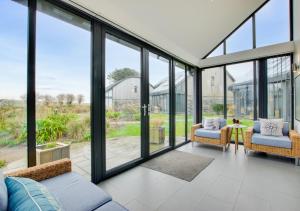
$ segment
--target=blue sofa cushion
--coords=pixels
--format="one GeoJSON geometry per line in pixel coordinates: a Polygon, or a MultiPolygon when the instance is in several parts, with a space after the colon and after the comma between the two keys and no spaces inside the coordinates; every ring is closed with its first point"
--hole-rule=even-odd
{"type": "Polygon", "coordinates": [[[256,133],[260,133],[260,122],[261,121],[257,120],[255,122],[254,120],[253,132],[256,133]]]}
{"type": "MultiPolygon", "coordinates": [[[[289,134],[289,124],[288,122],[284,122],[283,128],[282,133],[283,131],[283,136],[288,136],[289,134]]],[[[253,132],[256,133],[260,133],[260,122],[261,121],[257,120],[255,122],[254,120],[253,132]]]]}
{"type": "Polygon", "coordinates": [[[195,135],[199,137],[211,138],[216,139],[220,139],[221,133],[221,131],[219,130],[208,130],[201,128],[196,130],[195,131],[195,135]]]}
{"type": "Polygon", "coordinates": [[[0,203],[1,201],[0,206],[0,211],[6,211],[8,207],[8,196],[7,189],[4,179],[4,177],[1,170],[0,171],[0,203]]]}
{"type": "Polygon", "coordinates": [[[41,181],[42,184],[46,186],[51,193],[55,196],[62,206],[63,209],[67,211],[69,210],[72,211],[74,210],[79,211],[94,210],[106,203],[112,200],[111,196],[106,193],[101,189],[99,187],[88,181],[80,175],[74,172],[69,172],[71,173],[67,173],[45,180],[41,181]]]}
{"type": "Polygon", "coordinates": [[[220,129],[227,125],[226,119],[220,118],[219,121],[220,129]]]}
{"type": "Polygon", "coordinates": [[[255,144],[263,145],[268,146],[278,147],[290,149],[292,148],[292,143],[288,136],[274,137],[276,136],[264,136],[260,134],[256,133],[252,135],[252,143],[255,144]]]}
{"type": "Polygon", "coordinates": [[[5,182],[7,187],[8,193],[8,210],[39,210],[48,211],[61,210],[60,206],[54,197],[50,193],[45,186],[31,179],[19,177],[6,177],[5,182]]]}
{"type": "Polygon", "coordinates": [[[109,202],[100,207],[95,210],[96,211],[128,211],[128,209],[127,209],[116,202],[112,201],[109,202]]]}

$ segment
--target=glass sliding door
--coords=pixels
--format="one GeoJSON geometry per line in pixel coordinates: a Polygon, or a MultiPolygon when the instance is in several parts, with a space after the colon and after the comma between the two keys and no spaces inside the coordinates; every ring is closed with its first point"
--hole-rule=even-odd
{"type": "Polygon", "coordinates": [[[158,55],[153,53],[149,53],[149,104],[148,108],[149,122],[149,131],[150,153],[157,151],[170,146],[169,135],[169,130],[170,120],[169,122],[170,114],[169,116],[170,108],[170,79],[169,75],[170,71],[170,61],[158,55]]]}
{"type": "Polygon", "coordinates": [[[175,82],[175,109],[176,113],[175,118],[175,131],[176,137],[175,144],[177,145],[186,141],[186,76],[185,65],[181,63],[177,62],[175,62],[175,82]]]}
{"type": "Polygon", "coordinates": [[[141,49],[138,47],[128,42],[110,34],[106,34],[105,43],[105,72],[106,94],[105,102],[106,106],[106,170],[112,169],[128,162],[132,161],[141,157],[141,75],[141,49]]]}
{"type": "Polygon", "coordinates": [[[194,117],[195,117],[194,102],[195,97],[194,96],[194,72],[193,70],[189,70],[188,72],[187,70],[187,77],[186,81],[187,85],[187,139],[189,139],[191,134],[191,128],[193,125],[195,120],[194,117]]]}
{"type": "Polygon", "coordinates": [[[68,157],[72,158],[73,170],[90,179],[91,169],[91,156],[90,143],[91,139],[90,130],[90,114],[91,60],[91,26],[90,22],[82,18],[57,7],[45,1],[39,0],[38,3],[36,37],[36,130],[37,152],[37,164],[40,164],[68,157]]]}
{"type": "Polygon", "coordinates": [[[283,57],[278,57],[267,59],[267,73],[268,105],[268,118],[282,118],[286,121],[291,122],[292,118],[291,117],[291,77],[291,56],[281,56],[283,57]]]}
{"type": "Polygon", "coordinates": [[[28,12],[27,1],[22,1],[0,0],[0,12],[1,16],[0,21],[0,75],[1,73],[0,82],[0,170],[7,171],[25,167],[27,166],[27,145],[26,110],[27,88],[27,32],[28,12]]]}

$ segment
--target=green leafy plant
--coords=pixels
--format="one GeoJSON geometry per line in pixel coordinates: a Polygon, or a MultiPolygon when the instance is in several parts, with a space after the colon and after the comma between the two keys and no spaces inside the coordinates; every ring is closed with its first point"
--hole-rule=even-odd
{"type": "Polygon", "coordinates": [[[58,145],[56,143],[52,142],[53,143],[48,143],[45,145],[45,149],[49,149],[54,148],[58,145]]]}
{"type": "Polygon", "coordinates": [[[46,118],[37,121],[37,128],[36,132],[37,142],[38,145],[43,144],[50,142],[53,142],[60,138],[66,133],[67,129],[67,123],[72,119],[74,119],[74,116],[70,114],[60,114],[54,113],[46,118]]]}
{"type": "Polygon", "coordinates": [[[214,104],[212,105],[212,109],[215,113],[219,114],[222,113],[224,109],[224,105],[222,104],[214,104]]]}
{"type": "Polygon", "coordinates": [[[6,160],[0,160],[0,169],[6,166],[7,164],[6,160]]]}

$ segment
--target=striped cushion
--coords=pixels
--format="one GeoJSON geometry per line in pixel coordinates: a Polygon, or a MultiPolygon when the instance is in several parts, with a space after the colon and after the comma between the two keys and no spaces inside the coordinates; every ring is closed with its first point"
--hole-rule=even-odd
{"type": "Polygon", "coordinates": [[[37,210],[48,211],[61,210],[60,206],[55,199],[50,193],[45,186],[33,180],[27,178],[17,177],[7,177],[5,180],[8,192],[8,210],[37,210]]]}

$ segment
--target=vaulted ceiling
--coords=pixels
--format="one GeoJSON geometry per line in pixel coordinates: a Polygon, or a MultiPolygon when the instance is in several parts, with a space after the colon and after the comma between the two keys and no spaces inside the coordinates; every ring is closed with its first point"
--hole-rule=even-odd
{"type": "Polygon", "coordinates": [[[171,0],[71,0],[74,2],[114,23],[149,42],[182,59],[192,64],[197,65],[202,57],[204,56],[232,31],[262,4],[267,0],[171,0]]]}

